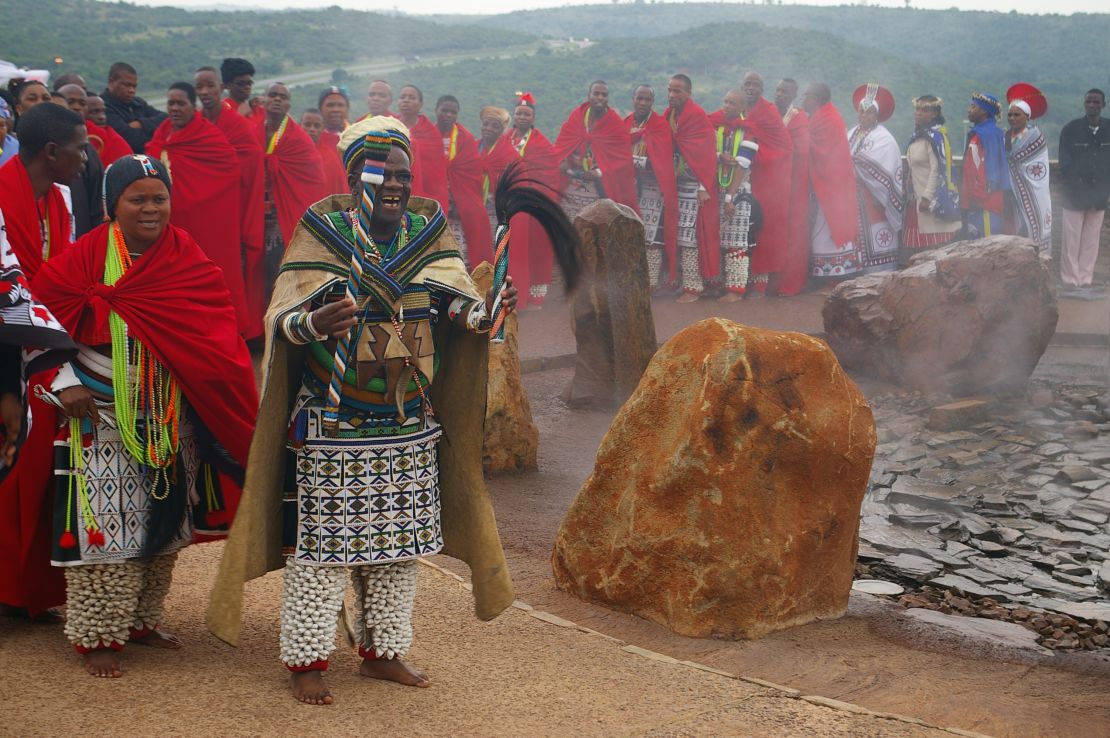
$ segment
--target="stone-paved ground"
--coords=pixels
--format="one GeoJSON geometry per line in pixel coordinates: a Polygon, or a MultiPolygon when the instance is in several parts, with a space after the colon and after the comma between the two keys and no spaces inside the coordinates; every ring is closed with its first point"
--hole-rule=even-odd
{"type": "Polygon", "coordinates": [[[869,492],[862,506],[860,557],[862,575],[895,581],[919,591],[903,599],[906,605],[1019,621],[1040,632],[1045,646],[1098,648],[1105,645],[1110,602],[1110,419],[1100,405],[1101,387],[1034,386],[1026,393],[998,398],[986,419],[957,431],[939,432],[925,428],[930,409],[946,400],[919,394],[881,396],[872,399],[879,439],[869,492]]]}

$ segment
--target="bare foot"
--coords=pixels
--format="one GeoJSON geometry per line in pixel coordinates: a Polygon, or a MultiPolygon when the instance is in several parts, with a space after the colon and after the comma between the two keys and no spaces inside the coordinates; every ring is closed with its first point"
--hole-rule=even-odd
{"type": "Polygon", "coordinates": [[[98,649],[83,654],[83,659],[86,670],[90,675],[105,678],[118,678],[123,676],[119,654],[113,649],[98,649]]]}
{"type": "Polygon", "coordinates": [[[732,292],[728,292],[717,299],[718,302],[723,303],[734,303],[743,300],[743,294],[732,292]]]}
{"type": "Polygon", "coordinates": [[[358,672],[363,676],[395,682],[404,685],[425,688],[430,686],[430,680],[425,672],[409,665],[397,658],[391,659],[364,659],[358,672]]]}
{"type": "Polygon", "coordinates": [[[176,635],[156,629],[154,629],[142,637],[130,639],[132,643],[148,646],[167,649],[182,649],[183,643],[176,635]]]}
{"type": "Polygon", "coordinates": [[[318,670],[295,672],[291,674],[291,684],[294,697],[298,700],[307,704],[316,705],[333,705],[334,699],[323,678],[323,672],[318,670]]]}
{"type": "Polygon", "coordinates": [[[684,304],[689,303],[695,302],[699,300],[699,295],[695,293],[689,293],[684,293],[676,299],[676,303],[684,304]]]}

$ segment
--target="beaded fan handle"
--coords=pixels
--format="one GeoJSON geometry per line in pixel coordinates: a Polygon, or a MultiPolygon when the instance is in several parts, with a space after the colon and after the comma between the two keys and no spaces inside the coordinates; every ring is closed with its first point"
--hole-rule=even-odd
{"type": "MultiPolygon", "coordinates": [[[[363,183],[359,206],[358,217],[355,223],[356,244],[353,248],[345,296],[355,302],[364,269],[363,262],[364,255],[371,245],[369,228],[374,206],[372,186],[384,184],[384,164],[388,157],[391,147],[391,139],[387,133],[371,131],[366,134],[363,145],[364,157],[364,167],[360,178],[363,183]]],[[[327,435],[333,437],[338,436],[339,416],[343,378],[346,372],[350,349],[350,330],[337,340],[332,372],[327,393],[327,402],[323,411],[322,430],[327,435]]]]}
{"type": "Polygon", "coordinates": [[[502,292],[505,285],[508,268],[510,229],[508,223],[498,224],[495,241],[493,290],[494,298],[491,319],[491,342],[503,342],[505,337],[505,319],[507,315],[503,305],[502,292]]]}

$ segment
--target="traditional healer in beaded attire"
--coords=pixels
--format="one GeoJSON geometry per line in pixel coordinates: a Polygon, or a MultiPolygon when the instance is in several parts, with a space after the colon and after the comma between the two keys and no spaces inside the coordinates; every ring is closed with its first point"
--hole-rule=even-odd
{"type": "MultiPolygon", "coordinates": [[[[281,660],[291,672],[294,696],[310,704],[331,704],[332,697],[321,677],[333,649],[348,573],[355,588],[355,614],[343,620],[362,657],[361,675],[427,687],[427,675],[401,661],[412,641],[411,617],[418,558],[444,551],[471,564],[478,617],[491,619],[512,602],[511,585],[480,471],[490,295],[483,300],[467,273],[438,201],[411,196],[411,150],[407,129],[396,119],[376,116],[350,126],[340,141],[353,193],[320,200],[303,216],[286,255],[268,314],[263,399],[244,496],[209,606],[209,625],[216,635],[232,644],[238,642],[243,582],[285,565],[281,626],[281,660]]],[[[510,281],[502,296],[511,307],[516,297],[510,281]]]]}
{"type": "Polygon", "coordinates": [[[192,541],[222,534],[233,515],[257,405],[253,369],[221,271],[184,230],[170,225],[170,180],[164,165],[144,155],[132,155],[110,165],[104,180],[110,223],[99,226],[40,269],[31,286],[78,343],[78,356],[52,381],[50,398],[70,417],[56,443],[53,564],[65,568],[68,604],[65,631],[93,676],[121,676],[119,652],[128,641],[179,649],[181,641],[158,630],[178,550],[192,541]]]}

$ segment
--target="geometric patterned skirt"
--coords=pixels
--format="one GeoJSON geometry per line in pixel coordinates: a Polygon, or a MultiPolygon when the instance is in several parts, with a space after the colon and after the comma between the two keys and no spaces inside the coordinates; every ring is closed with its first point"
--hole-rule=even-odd
{"type": "Polygon", "coordinates": [[[598,183],[593,181],[574,178],[570,178],[562,195],[560,203],[567,217],[572,223],[580,212],[604,196],[598,183]]]}
{"type": "MultiPolygon", "coordinates": [[[[86,443],[83,447],[83,475],[86,481],[87,507],[80,498],[76,472],[70,465],[70,439],[55,440],[55,470],[56,486],[54,499],[52,563],[56,566],[71,566],[85,564],[118,563],[142,557],[148,534],[153,474],[132,457],[125,448],[118,430],[99,424],[94,434],[87,419],[84,424],[86,443]],[[67,529],[75,537],[77,546],[63,549],[59,542],[67,529]],[[90,532],[98,530],[103,536],[103,542],[90,543],[90,532]]],[[[198,454],[191,424],[182,420],[179,429],[180,449],[172,470],[169,494],[187,496],[183,517],[174,537],[158,554],[171,553],[189,544],[193,538],[194,517],[202,503],[197,494],[198,454]]],[[[109,413],[100,409],[102,418],[109,413]]]]}
{"type": "Polygon", "coordinates": [[[291,447],[283,509],[283,545],[286,553],[302,564],[330,566],[352,566],[408,560],[438,553],[444,547],[441,525],[437,443],[443,431],[435,421],[399,428],[413,431],[401,434],[359,437],[359,431],[341,420],[339,434],[333,438],[322,433],[322,410],[318,407],[306,407],[307,427],[301,447],[291,447]]]}

